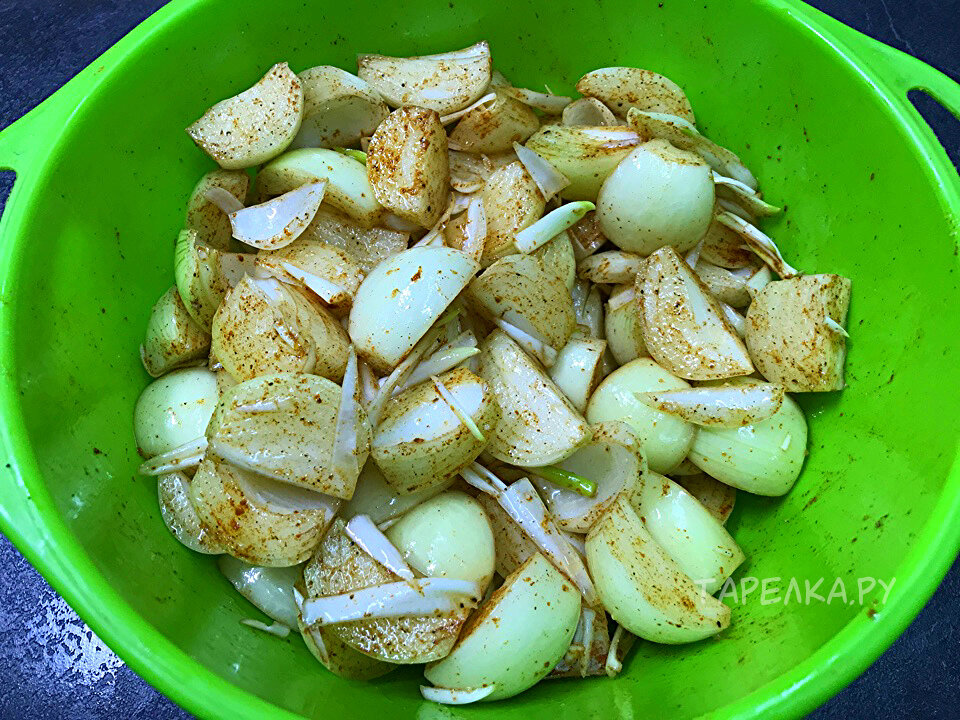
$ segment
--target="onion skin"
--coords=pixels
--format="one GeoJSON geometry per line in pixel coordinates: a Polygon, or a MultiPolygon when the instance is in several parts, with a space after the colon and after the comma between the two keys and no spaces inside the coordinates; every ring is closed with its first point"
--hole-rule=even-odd
{"type": "Polygon", "coordinates": [[[188,128],[187,132],[197,145],[224,169],[240,169],[256,166],[269,160],[283,151],[293,140],[299,130],[303,113],[303,91],[300,81],[284,62],[271,68],[256,85],[238,95],[219,102],[188,128]]]}
{"type": "Polygon", "coordinates": [[[494,100],[470,111],[457,124],[450,134],[450,139],[467,152],[480,153],[497,153],[510,151],[514,142],[523,142],[539,128],[539,119],[529,107],[501,92],[497,94],[494,100]]]}
{"type": "Polygon", "coordinates": [[[483,700],[490,701],[511,697],[531,687],[548,674],[564,655],[575,632],[581,605],[579,595],[570,583],[542,555],[536,554],[511,574],[465,625],[456,645],[445,659],[427,666],[424,675],[435,686],[454,688],[471,688],[493,683],[496,689],[483,700]]]}
{"type": "Polygon", "coordinates": [[[694,642],[716,634],[729,624],[730,608],[702,592],[658,543],[651,536],[627,499],[621,496],[591,529],[586,541],[587,561],[604,606],[614,620],[632,633],[653,642],[675,644],[694,642]]]}

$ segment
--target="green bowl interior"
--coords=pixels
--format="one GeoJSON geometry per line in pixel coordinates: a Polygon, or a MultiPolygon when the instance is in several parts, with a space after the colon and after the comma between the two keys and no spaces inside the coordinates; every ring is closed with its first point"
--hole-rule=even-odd
{"type": "MultiPolygon", "coordinates": [[[[172,282],[172,251],[190,189],[211,164],[182,131],[212,103],[253,83],[271,63],[286,59],[296,71],[322,63],[353,69],[356,51],[414,54],[460,47],[486,37],[498,67],[518,85],[569,92],[581,73],[603,65],[632,65],[661,71],[686,89],[705,133],[737,151],[755,172],[768,199],[788,207],[783,217],[766,225],[792,263],[804,270],[842,273],[854,279],[846,392],[799,398],[810,420],[810,458],[794,490],[785,499],[741,496],[730,528],[750,559],[737,575],[825,582],[824,597],[838,575],[853,589],[858,577],[895,578],[940,497],[953,461],[957,437],[958,369],[951,355],[959,321],[944,309],[957,306],[955,247],[940,198],[916,150],[881,98],[818,38],[775,8],[748,2],[483,2],[479,0],[377,2],[361,13],[353,4],[233,1],[197,5],[122,60],[63,130],[51,167],[28,210],[15,292],[14,367],[28,437],[46,484],[33,492],[49,494],[61,520],[111,587],[147,622],[201,665],[265,700],[306,716],[366,717],[378,713],[447,717],[453,712],[421,703],[413,668],[369,685],[337,680],[315,663],[297,636],[281,641],[238,624],[241,617],[261,617],[218,575],[213,559],[189,553],[167,534],[159,516],[154,481],[134,474],[138,462],[131,427],[131,407],[148,380],[136,354],[151,305],[172,282]]],[[[863,603],[761,604],[758,592],[745,604],[734,602],[733,626],[719,638],[690,647],[639,646],[619,679],[544,683],[517,699],[492,707],[455,710],[458,715],[496,712],[498,718],[689,717],[729,705],[799,664],[853,620],[866,633],[883,591],[878,586],[863,603]]],[[[195,711],[216,714],[217,694],[196,698],[195,711]]],[[[138,667],[150,667],[150,649],[143,648],[138,667]]]]}

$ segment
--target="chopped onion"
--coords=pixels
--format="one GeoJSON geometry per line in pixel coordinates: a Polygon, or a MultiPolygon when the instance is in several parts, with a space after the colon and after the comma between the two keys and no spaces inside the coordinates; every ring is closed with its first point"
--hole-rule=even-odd
{"type": "Polygon", "coordinates": [[[435,687],[420,685],[421,696],[428,701],[449,705],[464,705],[483,700],[494,692],[496,688],[496,683],[490,683],[479,688],[465,689],[458,689],[435,687]]]}
{"type": "Polygon", "coordinates": [[[846,338],[850,337],[847,331],[839,323],[828,316],[825,316],[824,321],[828,328],[834,332],[841,335],[846,338]]]}
{"type": "Polygon", "coordinates": [[[499,90],[509,96],[529,106],[540,110],[549,115],[561,115],[564,109],[572,100],[570,97],[553,95],[522,88],[508,87],[503,87],[499,90]]]}
{"type": "Polygon", "coordinates": [[[597,283],[608,284],[621,284],[630,283],[631,287],[637,276],[644,266],[644,258],[634,253],[617,250],[613,250],[591,255],[580,262],[577,268],[578,277],[597,283]]]}
{"type": "Polygon", "coordinates": [[[359,374],[361,386],[361,395],[364,408],[368,409],[376,397],[379,389],[378,380],[368,364],[363,361],[359,361],[359,374]]]}
{"type": "Polygon", "coordinates": [[[457,612],[466,605],[476,606],[483,595],[483,589],[476,583],[453,578],[440,577],[390,583],[355,590],[345,594],[305,599],[300,606],[301,616],[306,626],[335,624],[375,618],[386,618],[436,616],[457,612]]]}
{"type": "Polygon", "coordinates": [[[777,384],[756,382],[747,384],[713,385],[658,392],[635,393],[639,401],[658,411],[678,416],[689,422],[704,426],[727,427],[740,427],[757,423],[774,415],[781,407],[784,397],[784,388],[777,384]]]}
{"type": "Polygon", "coordinates": [[[513,147],[520,161],[534,180],[546,201],[550,201],[562,190],[570,184],[570,180],[561,173],[549,162],[533,150],[514,141],[513,147]]]}
{"type": "Polygon", "coordinates": [[[464,409],[437,376],[433,375],[431,379],[437,391],[453,412],[458,418],[468,429],[475,438],[481,442],[487,442],[485,437],[470,415],[464,409]]]}
{"type": "Polygon", "coordinates": [[[463,109],[444,115],[440,116],[440,121],[442,125],[447,125],[462,118],[467,114],[483,105],[496,99],[496,93],[488,93],[463,109]]]}
{"type": "Polygon", "coordinates": [[[623,670],[622,659],[636,640],[636,636],[624,629],[622,625],[618,625],[611,639],[605,665],[605,671],[608,676],[612,678],[619,674],[623,670]]]}
{"type": "Polygon", "coordinates": [[[457,366],[465,360],[479,353],[476,337],[471,330],[466,330],[452,340],[441,347],[418,365],[404,382],[396,387],[393,394],[395,395],[429,378],[433,375],[438,375],[457,366]]]}
{"type": "Polygon", "coordinates": [[[487,219],[482,197],[476,197],[471,200],[467,208],[467,219],[464,229],[464,239],[461,250],[469,255],[479,262],[482,256],[487,235],[487,219]]]}
{"type": "Polygon", "coordinates": [[[734,308],[728,304],[718,299],[717,301],[727,321],[732,325],[734,329],[741,338],[745,337],[746,331],[746,322],[745,317],[734,308]]]}
{"type": "Polygon", "coordinates": [[[347,289],[315,274],[306,271],[289,262],[283,261],[281,266],[291,277],[300,282],[316,294],[328,304],[333,305],[341,304],[350,298],[351,294],[347,289]]]}
{"type": "Polygon", "coordinates": [[[635,300],[635,290],[633,285],[626,285],[612,293],[608,301],[608,306],[611,311],[619,308],[635,300]]]}
{"type": "Polygon", "coordinates": [[[157,455],[140,465],[138,472],[143,475],[160,475],[179,471],[199,465],[205,455],[208,445],[207,437],[200,437],[174,448],[167,452],[157,455]]]}
{"type": "Polygon", "coordinates": [[[463,469],[460,472],[461,477],[471,486],[497,499],[501,493],[506,490],[506,485],[496,476],[478,463],[474,462],[471,466],[463,469]]]}
{"type": "Polygon", "coordinates": [[[738,233],[746,242],[750,249],[783,278],[795,277],[801,273],[787,263],[782,256],[774,241],[749,222],[729,212],[724,211],[717,214],[716,219],[722,224],[738,233]]]}
{"type": "Polygon", "coordinates": [[[714,170],[713,178],[716,185],[727,190],[732,195],[735,202],[743,206],[752,216],[763,217],[774,215],[780,212],[781,208],[765,202],[759,195],[756,190],[749,185],[739,180],[724,176],[714,170]]]}
{"type": "Polygon", "coordinates": [[[257,629],[280,638],[285,638],[289,636],[290,632],[290,628],[283,624],[275,621],[269,625],[254,619],[245,618],[240,620],[241,624],[257,629]]]}
{"type": "Polygon", "coordinates": [[[578,222],[588,212],[595,209],[594,203],[587,201],[577,201],[562,205],[541,218],[531,225],[517,233],[515,237],[515,245],[520,252],[529,254],[578,222]]]}
{"type": "Polygon", "coordinates": [[[555,362],[557,355],[557,351],[541,339],[536,337],[501,318],[493,318],[494,323],[525,350],[542,362],[545,367],[551,367],[555,362]]]}
{"type": "Polygon", "coordinates": [[[697,244],[694,248],[689,251],[685,257],[685,260],[691,269],[696,269],[705,241],[705,236],[697,244]]]}
{"type": "Polygon", "coordinates": [[[755,297],[766,285],[772,281],[772,273],[768,265],[764,264],[753,272],[745,283],[746,288],[751,297],[755,297]]]}
{"type": "Polygon", "coordinates": [[[367,515],[357,515],[348,521],[345,528],[345,534],[365,552],[389,571],[406,580],[414,580],[414,573],[399,551],[367,515]]]}
{"type": "Polygon", "coordinates": [[[243,203],[238,200],[232,193],[221,187],[211,187],[206,190],[204,194],[205,198],[218,207],[226,214],[228,215],[244,208],[243,203]]]}
{"type": "Polygon", "coordinates": [[[308,183],[264,203],[235,211],[229,214],[233,236],[248,245],[263,249],[278,249],[290,244],[301,235],[313,219],[324,197],[327,180],[308,183]]]}
{"type": "Polygon", "coordinates": [[[359,475],[360,469],[358,457],[358,428],[359,418],[356,398],[359,388],[358,362],[354,347],[351,344],[341,389],[341,396],[337,414],[331,459],[331,468],[346,477],[355,478],[359,475]]]}

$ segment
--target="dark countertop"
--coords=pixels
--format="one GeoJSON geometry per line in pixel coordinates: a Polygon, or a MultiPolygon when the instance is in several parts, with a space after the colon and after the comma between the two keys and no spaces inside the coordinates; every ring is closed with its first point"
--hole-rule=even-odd
{"type": "MultiPolygon", "coordinates": [[[[140,679],[98,639],[4,537],[0,536],[0,718],[129,719],[171,720],[190,717],[140,679]]],[[[160,0],[101,0],[93,4],[77,0],[0,0],[0,127],[4,127],[45,98],[158,7],[160,0]]],[[[859,718],[957,718],[960,709],[960,564],[956,562],[936,594],[903,636],[859,679],[811,716],[819,720],[859,718]]],[[[960,0],[816,0],[816,6],[869,35],[917,56],[960,80],[960,0]]],[[[915,102],[941,138],[956,164],[960,161],[960,123],[937,104],[919,93],[915,102]]],[[[11,173],[0,173],[0,202],[9,193],[11,173]]]]}

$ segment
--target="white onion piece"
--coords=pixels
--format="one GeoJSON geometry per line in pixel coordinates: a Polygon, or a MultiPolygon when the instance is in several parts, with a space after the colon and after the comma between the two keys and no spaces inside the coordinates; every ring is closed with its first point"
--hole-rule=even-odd
{"type": "Polygon", "coordinates": [[[490,683],[482,687],[469,689],[458,689],[435,687],[420,685],[421,696],[428,701],[449,705],[464,705],[483,700],[494,692],[496,688],[496,683],[490,683]]]}
{"type": "Polygon", "coordinates": [[[768,203],[761,198],[755,189],[745,183],[735,179],[724,176],[714,171],[713,175],[714,181],[718,187],[718,191],[729,193],[735,202],[741,205],[751,215],[757,217],[765,217],[774,215],[780,212],[781,208],[768,203]]]}
{"type": "Polygon", "coordinates": [[[229,214],[233,236],[248,245],[262,249],[278,249],[290,244],[301,235],[313,219],[324,197],[327,183],[325,179],[308,183],[261,204],[238,210],[229,214]]]}
{"type": "Polygon", "coordinates": [[[218,400],[219,392],[215,374],[204,368],[188,368],[171,372],[154,381],[141,392],[134,409],[134,433],[139,450],[148,457],[168,452],[203,435],[205,431],[218,400]]]}
{"type": "Polygon", "coordinates": [[[625,285],[612,293],[608,301],[608,306],[610,310],[615,310],[634,301],[636,296],[634,285],[625,285]]]}
{"type": "Polygon", "coordinates": [[[605,671],[608,676],[612,678],[619,674],[623,670],[622,659],[632,646],[636,640],[636,636],[625,630],[622,625],[618,625],[615,630],[611,639],[605,665],[605,671]]]}
{"type": "Polygon", "coordinates": [[[275,621],[269,625],[254,619],[245,618],[240,620],[240,623],[255,629],[262,631],[280,638],[285,638],[289,636],[290,632],[290,628],[283,624],[275,621]]]}
{"type": "MultiPolygon", "coordinates": [[[[432,376],[441,374],[455,367],[467,359],[479,353],[476,337],[471,330],[466,330],[449,342],[443,345],[432,354],[417,365],[403,384],[396,387],[393,393],[395,395],[415,385],[428,379],[432,376]]],[[[450,324],[447,328],[452,328],[454,324],[450,324]]]]}
{"type": "Polygon", "coordinates": [[[830,317],[825,315],[824,320],[824,324],[833,332],[841,335],[846,338],[850,337],[848,333],[844,327],[830,317]]]}
{"type": "Polygon", "coordinates": [[[544,93],[522,88],[502,87],[501,92],[529,106],[540,110],[549,115],[560,115],[566,106],[570,104],[572,98],[564,96],[558,96],[551,93],[544,93]]]}
{"type": "Polygon", "coordinates": [[[483,589],[477,583],[451,578],[424,578],[418,580],[389,583],[356,590],[340,595],[305,599],[300,606],[301,616],[305,625],[328,625],[375,618],[385,618],[439,616],[460,611],[465,604],[476,606],[483,594],[483,589]]]}
{"type": "Polygon", "coordinates": [[[765,264],[753,272],[745,282],[745,287],[751,298],[755,298],[758,293],[772,281],[772,273],[769,266],[765,264]]]}
{"type": "Polygon", "coordinates": [[[189,498],[190,490],[190,480],[182,473],[177,472],[158,476],[158,498],[161,515],[164,523],[174,538],[186,547],[198,553],[215,555],[225,552],[225,548],[213,531],[201,521],[189,498]]]}
{"type": "Polygon", "coordinates": [[[199,465],[205,455],[208,445],[207,437],[200,437],[179,446],[167,452],[157,455],[140,465],[138,472],[143,475],[160,475],[179,471],[199,465]]]}
{"type": "Polygon", "coordinates": [[[337,414],[331,458],[331,465],[335,471],[349,477],[358,477],[360,469],[358,454],[358,425],[361,421],[358,412],[356,399],[359,381],[357,356],[351,344],[341,389],[341,396],[337,414]]]}
{"type": "Polygon", "coordinates": [[[515,239],[515,245],[520,252],[529,254],[543,245],[557,235],[576,224],[588,212],[595,209],[594,203],[587,201],[577,201],[565,204],[553,210],[526,228],[517,233],[515,239]]]}
{"type": "Polygon", "coordinates": [[[614,250],[591,255],[580,262],[577,269],[578,277],[597,283],[612,284],[618,284],[633,283],[644,264],[644,258],[633,253],[614,250]]]}
{"type": "Polygon", "coordinates": [[[332,519],[341,505],[341,500],[325,494],[258,475],[251,472],[235,473],[234,481],[239,486],[245,497],[270,512],[280,514],[291,514],[309,511],[321,511],[325,518],[332,519]]]}
{"type": "Polygon", "coordinates": [[[438,377],[434,375],[430,378],[433,384],[440,396],[447,404],[460,421],[464,424],[473,436],[482,443],[486,442],[486,438],[470,415],[456,399],[449,390],[438,377]]]}
{"type": "Polygon", "coordinates": [[[513,146],[517,156],[537,185],[546,201],[550,201],[562,190],[570,184],[570,180],[561,173],[549,162],[533,150],[525,146],[515,142],[513,146]]]}
{"type": "Polygon", "coordinates": [[[329,305],[338,305],[344,303],[351,297],[351,293],[345,288],[315,274],[302,269],[289,262],[281,262],[281,266],[291,277],[300,282],[316,294],[329,305]]]}
{"type": "Polygon", "coordinates": [[[543,340],[500,318],[493,318],[494,323],[526,351],[539,360],[547,369],[553,366],[557,356],[557,351],[543,340]]]}
{"type": "Polygon", "coordinates": [[[496,99],[496,93],[488,93],[463,109],[441,116],[440,121],[442,125],[447,125],[455,121],[460,119],[473,110],[483,105],[496,99]]]}
{"type": "Polygon", "coordinates": [[[549,375],[554,382],[564,393],[577,410],[581,413],[585,412],[588,399],[602,378],[602,358],[607,346],[607,341],[588,336],[578,329],[559,352],[552,367],[549,371],[549,375]]]}
{"type": "Polygon", "coordinates": [[[363,361],[359,361],[358,365],[361,390],[361,396],[364,407],[368,412],[369,418],[369,409],[376,396],[379,389],[379,385],[376,376],[367,364],[363,361]]]}
{"type": "Polygon", "coordinates": [[[344,533],[364,551],[391,572],[406,580],[414,580],[414,573],[399,551],[367,515],[357,515],[347,522],[344,533]]]}
{"type": "Polygon", "coordinates": [[[589,606],[596,606],[598,599],[595,588],[583,560],[557,527],[529,479],[524,477],[514,483],[498,496],[498,501],[503,508],[539,548],[546,558],[575,584],[589,606]]]}
{"type": "Polygon", "coordinates": [[[691,269],[696,270],[697,265],[705,242],[705,238],[701,238],[694,248],[689,251],[685,256],[684,259],[691,269]]]}
{"type": "Polygon", "coordinates": [[[238,200],[239,199],[227,190],[221,187],[210,187],[204,192],[204,197],[219,208],[228,215],[244,208],[243,203],[238,200]]]}
{"type": "Polygon", "coordinates": [[[239,593],[270,618],[280,624],[289,628],[296,628],[298,609],[295,601],[294,590],[295,583],[302,579],[302,565],[297,565],[286,567],[263,567],[246,563],[229,555],[222,555],[216,560],[220,571],[239,593]]]}
{"type": "Polygon", "coordinates": [[[482,256],[487,235],[487,219],[482,197],[476,197],[471,200],[467,210],[466,223],[464,227],[464,238],[460,249],[479,263],[482,256]]]}
{"type": "Polygon", "coordinates": [[[741,338],[744,338],[746,333],[746,318],[730,305],[722,301],[718,300],[718,304],[726,319],[741,338]]]}
{"type": "Polygon", "coordinates": [[[728,211],[722,211],[716,215],[717,221],[738,233],[745,241],[752,251],[784,279],[799,275],[800,271],[788,264],[784,259],[774,241],[749,222],[738,216],[728,211]]]}
{"type": "Polygon", "coordinates": [[[471,486],[495,498],[497,498],[507,487],[502,481],[477,463],[473,463],[470,467],[462,469],[460,472],[461,477],[471,486]]]}
{"type": "Polygon", "coordinates": [[[717,197],[717,206],[720,210],[724,210],[750,223],[756,222],[756,218],[747,209],[735,202],[726,198],[721,197],[717,197]]]}
{"type": "Polygon", "coordinates": [[[562,124],[568,126],[614,126],[620,123],[612,111],[601,101],[592,97],[584,97],[573,101],[562,112],[562,124]]]}

